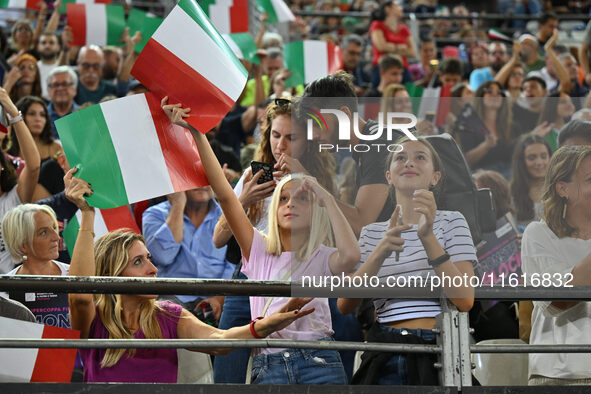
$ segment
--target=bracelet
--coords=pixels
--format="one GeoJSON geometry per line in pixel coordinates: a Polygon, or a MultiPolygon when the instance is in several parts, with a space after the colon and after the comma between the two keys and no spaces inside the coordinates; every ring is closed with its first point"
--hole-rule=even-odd
{"type": "Polygon", "coordinates": [[[251,334],[255,339],[262,339],[265,337],[259,336],[254,327],[256,321],[263,319],[262,315],[252,320],[251,321],[249,326],[251,334]]]}
{"type": "Polygon", "coordinates": [[[85,229],[79,229],[79,232],[89,232],[93,237],[94,238],[95,238],[95,234],[94,231],[85,229]]]}
{"type": "Polygon", "coordinates": [[[7,112],[7,116],[9,120],[9,124],[12,125],[18,122],[23,120],[23,116],[21,112],[22,111],[19,111],[17,116],[11,117],[7,112]]]}
{"type": "Polygon", "coordinates": [[[449,260],[450,258],[449,254],[446,251],[444,254],[432,260],[428,260],[428,264],[434,268],[437,267],[442,264],[449,260]]]}

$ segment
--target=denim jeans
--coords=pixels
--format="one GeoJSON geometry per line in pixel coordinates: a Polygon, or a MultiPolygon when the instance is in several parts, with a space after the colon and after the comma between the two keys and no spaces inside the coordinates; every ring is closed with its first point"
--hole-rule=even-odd
{"type": "MultiPolygon", "coordinates": [[[[332,298],[328,300],[331,313],[332,326],[334,333],[333,338],[337,341],[344,341],[361,342],[364,340],[359,322],[354,314],[342,315],[337,307],[337,298],[332,298]]],[[[353,373],[354,360],[356,351],[347,350],[340,350],[339,353],[341,357],[346,374],[349,382],[351,380],[353,373]]]]}
{"type": "MultiPolygon", "coordinates": [[[[383,375],[379,379],[378,384],[383,385],[407,385],[407,358],[406,354],[395,354],[386,364],[383,369],[383,375]]],[[[415,335],[426,340],[435,340],[436,337],[432,330],[426,329],[400,329],[382,325],[379,326],[382,331],[388,331],[405,335],[405,333],[415,335]]]]}
{"type": "MultiPolygon", "coordinates": [[[[250,349],[237,349],[227,355],[215,357],[213,366],[215,383],[232,383],[243,384],[245,381],[248,361],[251,351],[250,349]]],[[[221,329],[228,329],[233,327],[247,325],[251,319],[249,296],[227,296],[225,299],[222,313],[218,327],[221,329]]],[[[245,275],[240,272],[241,264],[238,264],[235,272],[233,276],[234,279],[248,279],[245,275]]]]}
{"type": "MultiPolygon", "coordinates": [[[[252,367],[252,384],[347,384],[348,380],[343,367],[339,353],[335,350],[284,349],[284,350],[270,354],[260,354],[254,357],[252,367]]],[[[325,338],[321,340],[332,340],[332,338],[325,338]]]]}

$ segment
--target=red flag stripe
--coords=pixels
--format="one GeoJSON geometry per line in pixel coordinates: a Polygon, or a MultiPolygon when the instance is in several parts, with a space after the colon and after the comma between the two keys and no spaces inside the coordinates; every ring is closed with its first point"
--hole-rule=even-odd
{"type": "Polygon", "coordinates": [[[230,9],[230,25],[231,33],[249,32],[248,15],[248,0],[234,0],[233,5],[230,9]]]}
{"type": "Polygon", "coordinates": [[[71,27],[73,35],[73,40],[69,46],[84,46],[86,43],[86,9],[85,4],[79,4],[69,3],[66,4],[67,10],[67,25],[71,27]]]}
{"type": "Polygon", "coordinates": [[[436,119],[436,126],[439,127],[445,124],[446,118],[451,109],[451,85],[448,84],[441,87],[440,96],[438,101],[438,105],[436,119]]]}
{"type": "Polygon", "coordinates": [[[161,109],[160,100],[155,96],[148,93],[146,97],[152,116],[172,184],[175,190],[183,190],[192,189],[198,186],[204,186],[209,185],[208,181],[202,166],[195,142],[189,131],[182,127],[171,124],[168,118],[161,109]]]}
{"type": "Polygon", "coordinates": [[[341,52],[339,47],[329,43],[327,43],[328,67],[328,74],[335,72],[343,68],[342,61],[342,57],[341,52]]]}
{"type": "Polygon", "coordinates": [[[114,231],[120,229],[131,229],[134,233],[142,234],[138,227],[128,207],[129,206],[121,206],[121,207],[109,209],[101,209],[100,211],[106,226],[109,232],[114,231]]]}
{"type": "Polygon", "coordinates": [[[159,98],[169,96],[169,103],[182,103],[184,107],[193,108],[192,112],[186,120],[200,132],[205,133],[212,129],[231,108],[234,104],[233,100],[195,70],[179,59],[154,39],[150,39],[138,57],[131,73],[137,79],[144,82],[145,86],[151,86],[151,91],[159,98]],[[173,90],[180,93],[174,95],[170,94],[173,90]],[[160,70],[162,73],[155,73],[154,70],[160,70]]]}
{"type": "MultiPolygon", "coordinates": [[[[66,383],[71,381],[72,373],[74,366],[77,349],[49,349],[39,348],[31,378],[31,382],[62,382],[66,383]]],[[[79,339],[81,335],[79,331],[45,325],[43,329],[42,338],[79,339]]]]}

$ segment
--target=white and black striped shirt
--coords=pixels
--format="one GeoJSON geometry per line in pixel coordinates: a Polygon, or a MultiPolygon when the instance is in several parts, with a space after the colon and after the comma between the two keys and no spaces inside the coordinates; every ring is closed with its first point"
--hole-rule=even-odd
{"type": "MultiPolygon", "coordinates": [[[[443,248],[450,256],[451,262],[470,261],[474,264],[477,260],[475,249],[467,222],[460,212],[437,210],[434,222],[434,233],[443,248]]],[[[394,253],[384,261],[378,273],[378,277],[382,280],[390,276],[420,276],[425,278],[437,275],[428,263],[427,255],[417,233],[417,224],[410,229],[401,233],[404,242],[404,250],[400,253],[398,262],[395,261],[394,253]]],[[[434,317],[441,312],[440,300],[432,299],[373,299],[378,322],[385,323],[417,318],[434,317]]],[[[361,232],[359,243],[361,254],[361,261],[359,266],[366,260],[388,230],[389,221],[370,224],[364,227],[361,232]]]]}

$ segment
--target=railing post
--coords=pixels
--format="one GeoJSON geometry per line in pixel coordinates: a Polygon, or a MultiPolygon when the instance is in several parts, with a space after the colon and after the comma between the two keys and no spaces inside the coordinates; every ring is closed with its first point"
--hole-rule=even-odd
{"type": "Polygon", "coordinates": [[[472,385],[472,375],[470,345],[470,335],[469,316],[467,312],[458,312],[458,321],[459,323],[457,328],[459,337],[459,350],[461,373],[460,380],[461,378],[461,387],[470,386],[472,385]]]}
{"type": "Polygon", "coordinates": [[[437,337],[437,344],[441,346],[441,352],[439,355],[439,361],[436,365],[439,369],[440,384],[444,386],[455,386],[454,369],[452,331],[452,318],[450,310],[444,311],[437,317],[437,326],[439,331],[437,337]]]}

